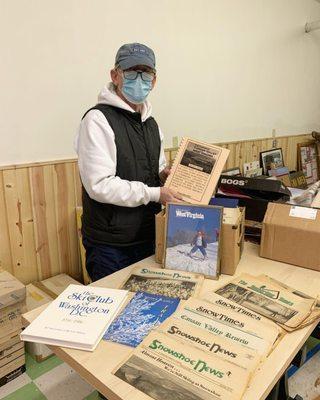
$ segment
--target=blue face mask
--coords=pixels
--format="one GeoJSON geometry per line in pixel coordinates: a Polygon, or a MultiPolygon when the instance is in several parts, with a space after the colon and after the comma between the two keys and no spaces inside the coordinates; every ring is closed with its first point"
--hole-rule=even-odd
{"type": "Polygon", "coordinates": [[[121,90],[124,97],[130,102],[134,104],[139,104],[143,103],[149,94],[152,88],[152,82],[147,81],[143,81],[140,75],[134,80],[130,80],[130,79],[123,78],[123,85],[121,90]]]}

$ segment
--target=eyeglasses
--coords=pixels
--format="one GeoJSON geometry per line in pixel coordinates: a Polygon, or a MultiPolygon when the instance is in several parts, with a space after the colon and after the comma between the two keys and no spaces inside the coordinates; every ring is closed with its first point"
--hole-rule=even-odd
{"type": "Polygon", "coordinates": [[[135,70],[125,70],[127,71],[123,71],[123,75],[126,79],[130,80],[134,80],[137,79],[138,75],[140,75],[143,81],[150,82],[152,82],[155,77],[155,73],[154,72],[150,72],[135,70]]]}

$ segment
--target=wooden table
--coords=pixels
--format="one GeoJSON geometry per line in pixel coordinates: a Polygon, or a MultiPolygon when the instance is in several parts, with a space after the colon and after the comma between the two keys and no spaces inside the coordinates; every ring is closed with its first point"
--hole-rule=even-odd
{"type": "MultiPolygon", "coordinates": [[[[119,365],[130,352],[130,347],[102,340],[94,352],[83,351],[50,346],[54,353],[68,364],[76,371],[89,383],[102,393],[110,400],[147,400],[149,397],[111,374],[112,370],[119,365]]],[[[286,335],[255,374],[252,379],[250,386],[244,395],[243,400],[264,400],[290,364],[296,354],[307,339],[317,324],[317,322],[305,328],[286,335]]],[[[251,273],[256,275],[264,273],[313,296],[320,295],[320,272],[310,270],[258,257],[259,246],[249,243],[245,243],[244,252],[236,274],[243,272],[251,273]]],[[[116,288],[126,277],[134,265],[154,266],[159,267],[154,260],[153,256],[113,274],[94,283],[95,286],[116,288]]],[[[202,289],[203,293],[233,278],[223,274],[218,281],[208,280],[206,279],[202,289]]],[[[30,323],[46,306],[45,305],[23,315],[26,324],[30,323]]]]}

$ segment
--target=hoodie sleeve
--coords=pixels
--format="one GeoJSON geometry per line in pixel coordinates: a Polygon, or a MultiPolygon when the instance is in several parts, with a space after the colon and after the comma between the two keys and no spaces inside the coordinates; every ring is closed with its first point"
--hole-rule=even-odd
{"type": "Polygon", "coordinates": [[[147,204],[151,201],[158,202],[160,197],[160,187],[149,187],[141,182],[124,180],[116,176],[116,146],[114,140],[114,133],[110,125],[107,120],[101,112],[97,110],[91,110],[81,122],[75,144],[76,150],[78,154],[78,162],[81,179],[85,189],[91,198],[99,202],[128,207],[135,207],[143,204],[147,204]]]}

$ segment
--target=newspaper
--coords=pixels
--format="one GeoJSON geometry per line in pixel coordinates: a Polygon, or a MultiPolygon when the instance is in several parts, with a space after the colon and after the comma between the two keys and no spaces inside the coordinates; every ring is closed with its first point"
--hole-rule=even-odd
{"type": "Polygon", "coordinates": [[[300,328],[302,328],[309,325],[314,322],[318,319],[320,319],[320,297],[314,298],[302,292],[288,286],[281,282],[266,275],[261,275],[257,277],[266,280],[266,279],[271,283],[287,290],[296,295],[305,299],[311,299],[315,301],[314,307],[312,311],[309,316],[305,319],[299,327],[300,328]]]}
{"type": "Polygon", "coordinates": [[[171,336],[177,340],[181,340],[189,345],[192,345],[202,350],[213,354],[222,359],[237,365],[250,371],[254,371],[260,362],[261,358],[257,351],[237,345],[226,339],[208,332],[200,328],[195,327],[184,321],[170,317],[155,329],[165,333],[169,336],[171,336]]]}
{"type": "Polygon", "coordinates": [[[230,309],[226,311],[214,305],[195,298],[192,298],[183,304],[181,304],[171,318],[176,318],[199,328],[206,330],[212,334],[217,335],[226,339],[234,344],[241,345],[258,352],[262,357],[266,357],[270,352],[279,335],[278,329],[271,329],[263,324],[259,324],[244,315],[240,315],[230,309]]]}
{"type": "Polygon", "coordinates": [[[168,269],[140,267],[137,267],[132,270],[130,274],[121,285],[120,288],[134,292],[140,291],[172,297],[178,298],[186,301],[190,296],[196,296],[200,291],[204,278],[202,275],[181,271],[172,270],[168,269]]]}
{"type": "Polygon", "coordinates": [[[153,331],[147,337],[122,364],[113,371],[114,375],[154,399],[159,400],[169,399],[184,400],[240,400],[247,386],[250,376],[249,371],[221,359],[212,354],[200,350],[192,346],[188,346],[158,331],[153,331]]]}
{"type": "Polygon", "coordinates": [[[270,319],[280,325],[285,329],[297,328],[310,314],[314,306],[315,299],[306,299],[280,287],[258,277],[247,274],[242,274],[229,283],[224,285],[216,291],[216,293],[270,319]]]}
{"type": "Polygon", "coordinates": [[[194,204],[208,204],[213,194],[230,151],[227,149],[210,144],[198,141],[190,138],[183,137],[170,174],[167,179],[165,186],[177,191],[182,197],[184,201],[194,204]]]}
{"type": "Polygon", "coordinates": [[[276,338],[276,331],[278,334],[278,338],[277,336],[276,342],[283,336],[284,332],[277,324],[263,316],[250,310],[249,309],[238,304],[230,300],[228,300],[214,292],[207,292],[201,296],[201,299],[224,309],[231,310],[241,315],[244,315],[259,324],[264,325],[275,333],[276,338]]]}

